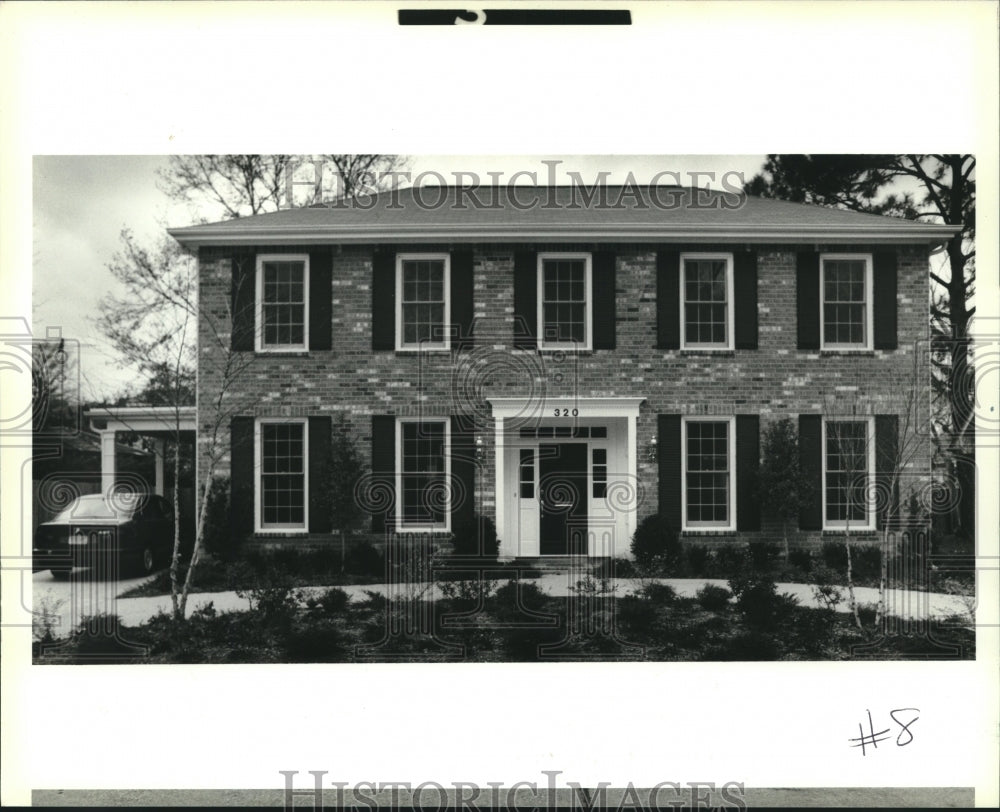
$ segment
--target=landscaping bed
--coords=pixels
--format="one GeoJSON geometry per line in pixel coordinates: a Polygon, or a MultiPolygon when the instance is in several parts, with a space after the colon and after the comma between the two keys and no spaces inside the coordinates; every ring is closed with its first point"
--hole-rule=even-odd
{"type": "Polygon", "coordinates": [[[777,593],[771,580],[754,576],[730,583],[737,593],[708,585],[692,598],[678,597],[669,586],[650,582],[636,595],[617,596],[613,583],[586,577],[568,595],[553,597],[528,581],[456,580],[440,584],[445,597],[433,599],[429,585],[416,585],[393,601],[370,591],[364,599],[351,601],[344,591],[333,587],[313,596],[282,583],[248,590],[249,612],[217,612],[212,605],[198,607],[188,620],[180,623],[163,613],[136,627],[125,626],[112,617],[91,618],[56,648],[48,638],[35,641],[36,663],[213,663],[457,661],[464,662],[538,662],[567,660],[692,661],[906,659],[975,659],[975,633],[962,619],[935,625],[932,631],[884,638],[876,631],[871,607],[862,608],[863,632],[850,614],[798,606],[794,599],[777,593]]]}

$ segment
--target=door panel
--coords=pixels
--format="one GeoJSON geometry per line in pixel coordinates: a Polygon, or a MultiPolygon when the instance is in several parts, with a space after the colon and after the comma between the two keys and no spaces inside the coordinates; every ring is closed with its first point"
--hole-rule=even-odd
{"type": "Polygon", "coordinates": [[[587,551],[587,443],[560,443],[556,444],[543,444],[539,446],[540,555],[585,555],[587,551]]]}

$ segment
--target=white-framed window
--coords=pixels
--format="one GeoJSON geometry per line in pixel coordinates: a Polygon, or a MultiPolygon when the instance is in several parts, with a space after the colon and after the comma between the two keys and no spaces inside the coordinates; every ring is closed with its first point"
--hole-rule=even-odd
{"type": "Polygon", "coordinates": [[[821,349],[871,350],[872,346],[873,320],[873,267],[871,254],[845,254],[827,253],[820,256],[820,323],[821,349]]]}
{"type": "Polygon", "coordinates": [[[446,253],[399,253],[396,258],[396,350],[450,350],[450,255],[446,253]]]}
{"type": "Polygon", "coordinates": [[[257,532],[277,531],[290,532],[308,532],[308,419],[260,418],[255,421],[255,528],[257,532]]]}
{"type": "Polygon", "coordinates": [[[399,418],[396,423],[396,523],[398,531],[414,532],[451,531],[451,494],[450,423],[449,419],[399,418]]]}
{"type": "Polygon", "coordinates": [[[591,253],[543,252],[538,254],[537,331],[540,349],[587,350],[592,349],[592,257],[591,253]]]}
{"type": "Polygon", "coordinates": [[[874,489],[870,487],[875,468],[875,417],[857,418],[823,420],[823,505],[824,529],[841,530],[847,527],[858,530],[875,530],[874,489]]]}
{"type": "Polygon", "coordinates": [[[729,253],[682,253],[680,258],[681,268],[681,349],[729,350],[733,348],[733,255],[729,253]]]}
{"type": "Polygon", "coordinates": [[[255,347],[258,352],[302,351],[308,349],[309,341],[309,258],[307,254],[264,254],[256,257],[256,282],[255,347]]]}
{"type": "Polygon", "coordinates": [[[701,417],[685,417],[682,422],[682,505],[684,530],[735,530],[735,418],[701,417]]]}

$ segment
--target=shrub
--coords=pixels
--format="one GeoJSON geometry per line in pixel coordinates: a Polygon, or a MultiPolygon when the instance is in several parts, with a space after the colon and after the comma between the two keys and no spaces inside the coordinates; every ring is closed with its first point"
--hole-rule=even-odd
{"type": "Polygon", "coordinates": [[[746,570],[749,566],[747,549],[741,546],[737,547],[729,546],[718,549],[715,556],[718,566],[719,574],[723,577],[729,577],[738,575],[746,570]]]}
{"type": "Polygon", "coordinates": [[[337,662],[345,660],[348,650],[348,645],[342,630],[335,622],[328,620],[318,620],[293,627],[284,638],[285,662],[337,662]]]}
{"type": "MultiPolygon", "coordinates": [[[[863,543],[851,543],[852,576],[855,581],[879,579],[881,570],[881,548],[879,544],[863,543]]],[[[844,577],[847,571],[847,549],[845,541],[829,541],[822,544],[821,553],[824,564],[844,577]]]]}
{"type": "Polygon", "coordinates": [[[646,570],[675,566],[679,559],[682,551],[676,529],[670,526],[664,518],[657,513],[643,519],[638,525],[631,542],[631,549],[636,565],[646,570]]]}
{"type": "Polygon", "coordinates": [[[751,568],[757,571],[763,572],[770,571],[780,554],[779,548],[772,543],[759,541],[753,541],[748,544],[747,551],[751,568]]]}
{"type": "Polygon", "coordinates": [[[827,609],[833,611],[843,601],[843,593],[839,587],[827,583],[815,585],[812,589],[815,600],[827,609]]]}
{"type": "Polygon", "coordinates": [[[319,597],[310,597],[306,602],[307,607],[312,610],[329,615],[343,614],[347,611],[350,601],[350,596],[342,589],[335,587],[326,589],[319,597]]]}
{"type": "Polygon", "coordinates": [[[640,596],[628,595],[621,598],[617,603],[616,621],[623,627],[629,631],[636,633],[650,633],[657,619],[658,611],[655,602],[640,596]]]}
{"type": "Polygon", "coordinates": [[[381,552],[369,541],[363,541],[350,547],[347,551],[344,563],[344,568],[347,573],[358,575],[385,575],[385,561],[381,552]]]}
{"type": "Polygon", "coordinates": [[[803,573],[808,574],[812,571],[813,559],[811,551],[799,548],[790,551],[789,558],[789,563],[802,571],[803,573]]]}
{"type": "Polygon", "coordinates": [[[537,612],[543,609],[549,599],[548,595],[534,583],[530,581],[511,580],[496,590],[492,601],[494,610],[501,619],[508,618],[524,614],[522,608],[532,612],[537,612]],[[520,599],[520,608],[518,604],[518,595],[520,599]]]}
{"type": "Polygon", "coordinates": [[[452,602],[456,609],[469,610],[485,604],[486,600],[496,591],[497,581],[484,578],[477,579],[447,580],[439,582],[439,588],[444,598],[452,602]]]}
{"type": "Polygon", "coordinates": [[[750,630],[732,637],[724,643],[711,648],[705,652],[703,659],[708,660],[743,661],[765,661],[778,659],[780,652],[779,648],[773,637],[758,630],[750,630]]]}
{"type": "Polygon", "coordinates": [[[712,584],[706,583],[696,594],[696,599],[700,607],[706,611],[719,612],[728,608],[730,599],[733,595],[730,591],[722,587],[712,584]]]}
{"type": "Polygon", "coordinates": [[[711,577],[711,570],[714,563],[714,557],[710,550],[700,545],[694,544],[690,544],[685,546],[685,556],[688,574],[693,577],[711,577]]]}
{"type": "Polygon", "coordinates": [[[453,530],[453,548],[455,555],[487,558],[493,560],[497,559],[499,548],[499,542],[493,522],[489,517],[481,516],[461,521],[453,530]]]}
{"type": "Polygon", "coordinates": [[[275,566],[263,572],[257,572],[250,582],[252,584],[235,590],[238,597],[248,600],[251,612],[258,614],[268,621],[290,619],[298,609],[301,598],[301,592],[294,589],[291,577],[275,566]]]}
{"type": "Polygon", "coordinates": [[[214,556],[224,560],[232,560],[238,552],[238,544],[232,533],[232,524],[230,518],[230,477],[220,476],[213,479],[206,498],[205,509],[205,523],[203,531],[203,545],[205,550],[214,556]]]}
{"type": "Polygon", "coordinates": [[[667,584],[662,584],[655,582],[650,582],[641,589],[638,594],[643,598],[653,603],[664,604],[668,604],[674,602],[677,597],[675,589],[667,584]]]}
{"type": "Polygon", "coordinates": [[[735,598],[737,609],[751,626],[766,628],[772,625],[775,619],[779,603],[776,584],[770,575],[753,572],[745,572],[729,578],[729,586],[735,598]]]}

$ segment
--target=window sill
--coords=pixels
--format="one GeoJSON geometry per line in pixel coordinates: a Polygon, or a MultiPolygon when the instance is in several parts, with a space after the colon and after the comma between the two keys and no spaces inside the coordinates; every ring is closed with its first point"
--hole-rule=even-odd
{"type": "Polygon", "coordinates": [[[311,357],[311,352],[308,350],[255,350],[254,355],[258,358],[306,358],[311,357]]]}
{"type": "Polygon", "coordinates": [[[396,348],[395,353],[399,355],[440,354],[448,354],[452,352],[452,347],[431,347],[411,348],[403,347],[401,348],[396,348]]]}
{"type": "Polygon", "coordinates": [[[704,537],[708,536],[717,537],[736,537],[738,531],[734,528],[686,528],[681,531],[681,537],[704,537]]]}
{"type": "MultiPolygon", "coordinates": [[[[853,536],[861,536],[870,537],[877,536],[879,531],[875,528],[851,528],[849,532],[853,536]]],[[[843,528],[825,528],[821,531],[823,536],[838,537],[842,537],[847,535],[848,531],[843,528]]]]}
{"type": "Polygon", "coordinates": [[[263,529],[255,530],[253,535],[255,539],[270,539],[294,537],[301,537],[307,535],[309,532],[307,528],[301,528],[299,529],[263,529]]]}
{"type": "Polygon", "coordinates": [[[820,356],[833,357],[831,356],[874,357],[876,354],[875,350],[865,348],[853,349],[841,348],[839,349],[823,349],[819,350],[820,356]]]}
{"type": "Polygon", "coordinates": [[[735,357],[736,353],[734,349],[728,348],[710,349],[712,348],[683,348],[679,350],[679,355],[683,357],[735,357]]]}

